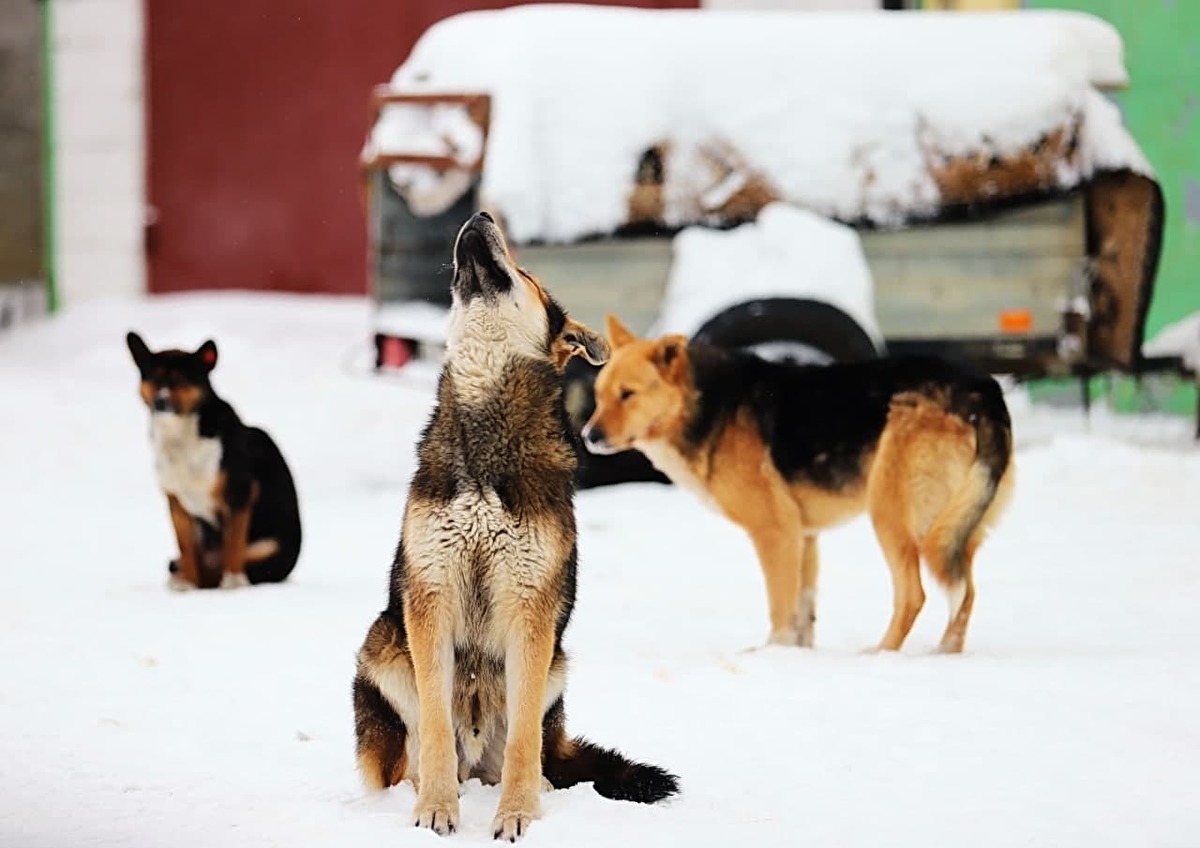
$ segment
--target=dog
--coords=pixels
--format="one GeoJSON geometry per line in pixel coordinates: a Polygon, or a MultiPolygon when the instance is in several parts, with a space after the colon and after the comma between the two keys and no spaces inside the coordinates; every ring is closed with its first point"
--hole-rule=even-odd
{"type": "Polygon", "coordinates": [[[353,689],[358,764],[366,785],[379,790],[411,778],[418,791],[414,824],[445,835],[459,825],[458,784],[473,777],[502,787],[492,832],[497,839],[517,841],[538,815],[543,782],[556,789],[591,780],[601,796],[652,804],[677,792],[677,777],[655,766],[632,762],[616,752],[566,735],[563,699],[567,663],[561,642],[575,602],[577,553],[573,479],[579,447],[564,406],[562,372],[572,355],[602,364],[608,353],[604,338],[570,317],[535,279],[513,263],[501,231],[485,211],[465,222],[456,237],[447,353],[436,391],[436,404],[417,448],[418,467],[411,484],[391,573],[388,605],[372,624],[359,653],[353,689]]]}
{"type": "Polygon", "coordinates": [[[938,650],[961,653],[975,597],[971,568],[976,551],[1008,501],[1014,483],[1011,422],[1001,389],[993,378],[938,358],[899,358],[817,366],[766,361],[747,352],[694,344],[679,335],[640,340],[610,314],[606,327],[613,354],[595,380],[596,409],[581,433],[588,450],[602,453],[635,447],[681,488],[689,489],[748,533],[758,555],[767,590],[771,644],[813,646],[816,609],[819,532],[867,511],[892,575],[894,604],[891,620],[877,650],[899,650],[925,601],[919,565],[921,557],[949,596],[950,618],[938,650]]]}
{"type": "Polygon", "coordinates": [[[231,406],[214,391],[209,377],[217,362],[217,346],[210,339],[193,352],[174,349],[152,352],[137,333],[129,332],[125,341],[140,374],[140,397],[151,412],[151,437],[157,481],[167,500],[180,555],[169,564],[168,586],[177,590],[200,588],[235,588],[251,584],[283,582],[293,570],[301,549],[301,522],[296,489],[290,470],[274,440],[262,429],[245,425],[231,406]]]}

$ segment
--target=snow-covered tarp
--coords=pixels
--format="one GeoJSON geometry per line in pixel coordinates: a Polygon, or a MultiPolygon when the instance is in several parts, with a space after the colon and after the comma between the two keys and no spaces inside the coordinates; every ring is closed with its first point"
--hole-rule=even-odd
{"type": "MultiPolygon", "coordinates": [[[[630,220],[636,173],[650,150],[660,155],[661,194],[654,197],[656,219],[669,227],[701,222],[753,182],[762,201],[783,200],[840,220],[888,225],[935,215],[961,188],[964,170],[972,192],[1000,191],[988,168],[1011,164],[1043,188],[1072,189],[1098,170],[1122,168],[1149,175],[1151,167],[1123,126],[1119,112],[1098,89],[1127,83],[1121,39],[1112,27],[1095,17],[1068,12],[954,13],[827,13],[620,9],[546,4],[458,15],[431,26],[390,81],[391,90],[404,93],[472,92],[492,95],[492,107],[480,193],[482,202],[501,214],[514,241],[565,241],[615,231],[630,220]]],[[[450,156],[465,164],[477,158],[481,131],[463,119],[463,109],[385,106],[364,148],[364,158],[395,152],[450,156]]],[[[410,165],[392,169],[392,178],[413,208],[436,212],[467,184],[458,170],[441,174],[410,165]]]]}
{"type": "Polygon", "coordinates": [[[805,297],[820,300],[842,309],[862,327],[880,348],[884,344],[875,313],[873,280],[856,230],[807,210],[776,203],[765,207],[756,221],[728,231],[690,227],[677,234],[673,242],[673,260],[656,332],[695,334],[706,321],[739,302],[776,297],[805,297]]]}

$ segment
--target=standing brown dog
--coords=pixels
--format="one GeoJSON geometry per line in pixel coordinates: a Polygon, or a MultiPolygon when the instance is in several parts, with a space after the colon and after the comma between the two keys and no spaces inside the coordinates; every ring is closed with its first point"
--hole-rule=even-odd
{"type": "Polygon", "coordinates": [[[614,352],[595,382],[596,410],[582,433],[588,448],[598,453],[637,448],[676,484],[691,490],[749,533],[765,576],[770,612],[770,643],[812,646],[815,617],[819,532],[867,510],[893,576],[894,611],[879,649],[899,650],[925,600],[918,567],[922,556],[950,598],[950,617],[939,650],[961,652],[975,597],[972,570],[974,554],[1008,498],[1013,479],[1010,418],[997,381],[938,358],[903,358],[816,367],[769,362],[749,354],[687,343],[682,335],[641,341],[610,315],[607,332],[614,352]]]}
{"type": "Polygon", "coordinates": [[[414,823],[445,835],[458,827],[458,782],[474,777],[502,786],[494,837],[515,841],[538,815],[543,779],[556,789],[589,780],[606,797],[650,803],[676,793],[676,779],[658,767],[630,762],[618,753],[566,735],[563,701],[567,665],[561,642],[575,601],[576,535],[573,501],[576,447],[562,399],[562,367],[573,354],[599,364],[608,355],[605,340],[568,316],[533,278],[513,264],[499,229],[485,212],[465,223],[456,242],[450,335],[435,408],[418,447],[419,465],[410,490],[391,576],[388,606],[375,621],[360,652],[354,690],[358,761],[367,785],[380,789],[411,778],[419,789],[414,823]]]}

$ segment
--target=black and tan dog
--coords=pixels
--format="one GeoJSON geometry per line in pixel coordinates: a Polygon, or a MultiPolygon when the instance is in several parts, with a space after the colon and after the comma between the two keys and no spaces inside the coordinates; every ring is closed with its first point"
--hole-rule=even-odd
{"type": "Polygon", "coordinates": [[[610,315],[607,328],[613,352],[595,383],[596,410],[582,433],[589,450],[604,452],[636,447],[676,484],[689,489],[749,533],[766,579],[772,643],[811,646],[815,619],[819,532],[867,510],[893,577],[894,611],[879,649],[899,650],[924,603],[919,564],[922,557],[949,596],[950,616],[939,650],[961,652],[975,596],[971,566],[977,549],[1007,500],[1013,481],[1010,419],[1000,387],[993,378],[937,358],[901,358],[822,366],[772,363],[743,352],[689,344],[682,335],[641,341],[610,315]]]}
{"type": "Polygon", "coordinates": [[[151,412],[151,436],[157,480],[167,499],[179,550],[178,559],[171,562],[169,584],[173,589],[210,588],[283,581],[292,571],[301,550],[301,527],[297,495],[292,476],[276,444],[264,430],[244,424],[230,405],[215,393],[208,378],[217,361],[217,346],[209,340],[193,353],[174,349],[151,352],[138,334],[130,332],[125,340],[141,375],[140,395],[151,412]]]}
{"type": "Polygon", "coordinates": [[[414,823],[445,835],[458,827],[458,782],[474,777],[502,786],[494,837],[515,841],[538,815],[543,781],[558,789],[589,780],[606,797],[651,803],[676,792],[676,779],[657,767],[630,762],[618,753],[566,735],[563,699],[567,663],[561,641],[574,605],[577,555],[573,489],[577,445],[564,408],[561,377],[564,364],[574,354],[601,363],[608,351],[604,339],[570,318],[533,278],[513,264],[499,229],[485,212],[466,221],[454,246],[453,298],[446,361],[438,384],[436,405],[418,446],[418,468],[411,485],[392,571],[388,605],[372,625],[359,654],[354,693],[358,762],[366,784],[381,789],[411,778],[418,789],[414,823]]]}

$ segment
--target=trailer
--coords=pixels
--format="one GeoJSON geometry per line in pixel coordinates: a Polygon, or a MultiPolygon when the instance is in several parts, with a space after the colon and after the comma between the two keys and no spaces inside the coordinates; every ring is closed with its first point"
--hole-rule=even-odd
{"type": "MultiPolygon", "coordinates": [[[[374,91],[361,169],[370,243],[370,291],[376,303],[376,365],[382,369],[415,355],[437,355],[437,340],[413,338],[401,316],[414,304],[449,306],[449,252],[459,225],[474,211],[485,208],[504,224],[520,262],[542,278],[573,315],[595,326],[611,311],[637,332],[681,331],[697,340],[803,361],[829,362],[917,352],[964,358],[989,371],[1023,379],[1049,376],[1086,378],[1105,372],[1187,371],[1176,357],[1146,358],[1140,349],[1161,246],[1164,198],[1150,166],[1101,91],[1127,84],[1118,36],[1104,23],[1085,15],[1016,13],[989,15],[740,13],[528,7],[456,16],[429,30],[389,84],[374,91]],[[727,122],[701,120],[673,133],[649,112],[641,124],[607,138],[603,130],[630,108],[628,97],[595,88],[607,39],[651,38],[655,26],[695,48],[754,33],[756,48],[732,84],[702,61],[706,48],[681,53],[703,94],[693,108],[737,111],[757,80],[789,80],[771,107],[806,103],[815,115],[827,100],[900,97],[864,78],[815,80],[794,64],[798,40],[836,52],[852,40],[882,55],[921,43],[903,90],[935,85],[940,61],[967,53],[980,61],[960,69],[956,89],[935,98],[906,94],[913,101],[875,118],[868,108],[841,132],[814,153],[803,148],[812,126],[790,127],[786,112],[733,114],[727,122]],[[551,97],[517,67],[511,84],[466,70],[445,60],[505,39],[506,30],[526,40],[514,54],[537,57],[540,48],[588,31],[590,48],[559,60],[555,91],[579,87],[578,97],[563,102],[571,127],[549,127],[535,107],[551,97]],[[748,265],[803,245],[786,263],[715,286],[699,284],[706,261],[685,262],[690,251],[720,247],[740,243],[748,265]],[[838,244],[852,273],[820,274],[804,263],[838,244]],[[782,142],[797,144],[797,158],[830,168],[841,180],[814,180],[780,152],[782,142]],[[866,277],[869,296],[850,296],[825,276],[866,277]],[[1000,66],[1012,39],[1024,45],[1025,75],[1000,66]],[[969,119],[971,92],[989,90],[1002,102],[969,119]],[[521,186],[522,168],[535,170],[541,197],[521,186]],[[914,138],[895,141],[895,128],[872,123],[902,124],[914,138]],[[535,146],[543,160],[517,159],[535,146]],[[1033,122],[1015,109],[1043,113],[1033,122]],[[789,208],[829,223],[807,222],[789,208]]],[[[575,362],[568,373],[568,402],[577,425],[587,419],[594,369],[575,362]]],[[[629,73],[650,79],[662,57],[644,57],[629,73]]],[[[627,457],[606,462],[632,467],[645,464],[627,457]]],[[[470,67],[490,68],[485,50],[470,67]]],[[[648,82],[642,93],[667,92],[648,82]]]]}

